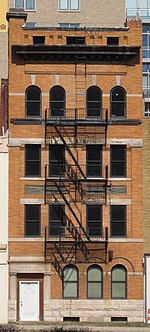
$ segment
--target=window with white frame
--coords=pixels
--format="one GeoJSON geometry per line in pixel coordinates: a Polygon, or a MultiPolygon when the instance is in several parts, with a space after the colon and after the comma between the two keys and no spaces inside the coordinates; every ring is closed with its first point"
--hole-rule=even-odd
{"type": "Polygon", "coordinates": [[[76,28],[80,28],[80,23],[59,23],[59,27],[62,28],[71,28],[75,29],[76,28]]]}
{"type": "Polygon", "coordinates": [[[22,9],[30,11],[35,10],[35,1],[37,0],[15,0],[15,8],[24,8],[22,9]]]}
{"type": "Polygon", "coordinates": [[[59,10],[65,10],[74,11],[79,10],[79,0],[59,0],[59,10]]]}

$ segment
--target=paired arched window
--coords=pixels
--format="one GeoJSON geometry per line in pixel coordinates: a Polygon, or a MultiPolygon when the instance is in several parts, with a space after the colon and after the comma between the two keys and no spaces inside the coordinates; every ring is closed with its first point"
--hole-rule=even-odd
{"type": "Polygon", "coordinates": [[[86,94],[86,98],[87,116],[90,117],[100,117],[102,113],[102,92],[100,88],[96,86],[92,86],[88,88],[86,94]]]}
{"type": "Polygon", "coordinates": [[[87,298],[100,299],[103,297],[103,273],[101,268],[97,265],[92,265],[94,266],[90,266],[87,271],[87,298]]]}
{"type": "Polygon", "coordinates": [[[67,265],[63,270],[63,298],[78,298],[78,270],[76,266],[72,265],[67,265]]]}
{"type": "Polygon", "coordinates": [[[123,119],[126,115],[126,91],[121,86],[117,86],[112,89],[110,94],[111,102],[111,111],[110,109],[111,114],[111,118],[122,117],[123,119]]]}
{"type": "Polygon", "coordinates": [[[127,272],[126,268],[122,265],[117,265],[113,267],[111,273],[111,283],[112,299],[126,299],[127,297],[127,272]]]}
{"type": "Polygon", "coordinates": [[[65,115],[66,99],[66,95],[65,91],[63,87],[57,85],[57,86],[52,87],[50,91],[50,116],[63,116],[65,115]]]}
{"type": "Polygon", "coordinates": [[[34,85],[27,87],[25,94],[25,100],[26,116],[29,117],[40,117],[41,115],[41,92],[40,88],[34,85]]]}

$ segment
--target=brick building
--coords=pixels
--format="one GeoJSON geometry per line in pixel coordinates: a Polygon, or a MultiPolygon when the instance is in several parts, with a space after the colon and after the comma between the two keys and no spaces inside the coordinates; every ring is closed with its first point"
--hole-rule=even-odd
{"type": "Polygon", "coordinates": [[[143,143],[142,122],[142,90],[141,21],[137,19],[128,21],[126,26],[119,27],[55,28],[40,28],[24,26],[28,14],[21,12],[10,12],[6,15],[9,22],[9,246],[10,280],[9,320],[88,321],[143,321],[143,202],[142,147],[143,143]]]}

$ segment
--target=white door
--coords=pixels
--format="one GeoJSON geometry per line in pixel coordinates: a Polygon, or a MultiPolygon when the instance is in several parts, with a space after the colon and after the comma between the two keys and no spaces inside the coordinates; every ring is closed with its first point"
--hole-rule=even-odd
{"type": "Polygon", "coordinates": [[[23,321],[39,321],[39,281],[20,281],[20,295],[19,304],[20,320],[23,321]]]}

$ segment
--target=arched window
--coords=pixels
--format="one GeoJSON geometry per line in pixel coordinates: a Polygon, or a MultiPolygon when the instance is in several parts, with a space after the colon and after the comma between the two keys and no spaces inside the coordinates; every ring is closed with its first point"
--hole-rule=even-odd
{"type": "Polygon", "coordinates": [[[102,112],[102,92],[99,87],[95,86],[92,86],[87,89],[86,97],[87,111],[87,116],[90,117],[100,117],[102,112]]]}
{"type": "Polygon", "coordinates": [[[88,298],[99,299],[103,297],[103,273],[101,268],[97,265],[93,265],[88,268],[87,275],[87,296],[88,298]]]}
{"type": "Polygon", "coordinates": [[[67,265],[63,270],[63,298],[78,298],[78,270],[75,266],[71,265],[67,265]]]}
{"type": "Polygon", "coordinates": [[[64,88],[60,86],[54,86],[50,91],[50,116],[63,116],[65,115],[66,99],[66,94],[64,88]]]}
{"type": "Polygon", "coordinates": [[[32,85],[27,88],[25,93],[26,113],[26,117],[40,117],[41,115],[41,91],[39,87],[32,85]]]}
{"type": "Polygon", "coordinates": [[[112,268],[111,277],[111,283],[112,295],[112,299],[126,299],[127,297],[127,271],[125,267],[121,265],[117,265],[112,268]]]}
{"type": "Polygon", "coordinates": [[[119,117],[125,117],[126,115],[126,92],[122,87],[118,86],[115,86],[111,91],[111,95],[110,93],[111,99],[111,116],[112,118],[119,117]]]}

